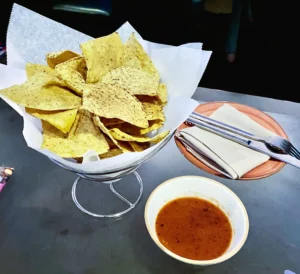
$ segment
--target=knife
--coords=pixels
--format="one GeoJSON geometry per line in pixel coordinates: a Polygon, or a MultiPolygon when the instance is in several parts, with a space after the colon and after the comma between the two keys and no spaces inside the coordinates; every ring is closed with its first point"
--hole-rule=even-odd
{"type": "Polygon", "coordinates": [[[189,118],[188,120],[187,118],[187,124],[195,126],[208,131],[235,142],[240,144],[253,150],[260,152],[269,156],[272,158],[276,159],[289,164],[298,168],[300,168],[300,160],[297,159],[287,154],[276,153],[270,150],[264,143],[230,133],[226,131],[212,125],[207,124],[204,122],[198,120],[195,124],[193,119],[189,118]]]}

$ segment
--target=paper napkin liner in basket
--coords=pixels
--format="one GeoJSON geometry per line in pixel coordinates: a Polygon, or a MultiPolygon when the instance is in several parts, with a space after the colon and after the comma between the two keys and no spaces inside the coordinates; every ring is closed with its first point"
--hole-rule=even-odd
{"type": "MultiPolygon", "coordinates": [[[[45,57],[47,53],[68,49],[80,53],[80,44],[93,38],[38,14],[15,3],[11,15],[7,35],[7,66],[0,65],[0,89],[26,81],[25,66],[27,62],[45,64],[45,57]]],[[[207,65],[211,52],[203,51],[201,42],[182,45],[177,47],[144,41],[141,36],[129,23],[126,23],[117,30],[124,43],[134,31],[139,41],[152,60],[161,75],[161,82],[166,84],[169,96],[167,105],[164,109],[166,120],[164,127],[160,129],[158,133],[167,130],[173,133],[176,129],[190,114],[198,104],[195,100],[190,99],[194,93],[207,65]]],[[[143,152],[129,153],[122,154],[108,159],[93,161],[85,161],[87,157],[92,155],[91,151],[86,153],[82,165],[62,158],[47,150],[41,148],[42,141],[41,124],[40,120],[32,117],[25,113],[24,108],[3,97],[4,100],[23,116],[24,122],[23,136],[28,146],[66,166],[75,170],[80,173],[99,172],[103,173],[130,165],[150,154],[159,144],[151,147],[143,152]]]]}
{"type": "MultiPolygon", "coordinates": [[[[190,151],[194,156],[207,165],[217,171],[228,177],[235,179],[239,178],[251,170],[269,160],[269,156],[248,148],[229,140],[194,126],[194,127],[187,128],[180,131],[180,135],[189,141],[201,151],[202,155],[190,151]]],[[[265,137],[275,135],[274,133],[266,129],[256,122],[230,105],[224,104],[211,115],[210,117],[221,122],[231,125],[259,136],[265,137]]]]}

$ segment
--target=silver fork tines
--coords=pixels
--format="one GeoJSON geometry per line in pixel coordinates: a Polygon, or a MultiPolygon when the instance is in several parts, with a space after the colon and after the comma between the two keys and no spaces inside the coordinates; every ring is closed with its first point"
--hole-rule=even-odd
{"type": "Polygon", "coordinates": [[[279,136],[271,136],[267,141],[268,144],[275,147],[279,148],[285,152],[286,153],[300,160],[300,153],[292,144],[292,143],[285,139],[279,136]]]}

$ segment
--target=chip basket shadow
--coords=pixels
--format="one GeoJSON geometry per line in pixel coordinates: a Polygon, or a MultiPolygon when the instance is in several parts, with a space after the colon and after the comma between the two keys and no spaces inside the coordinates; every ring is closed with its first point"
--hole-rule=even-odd
{"type": "Polygon", "coordinates": [[[86,173],[82,173],[75,169],[66,166],[51,158],[49,158],[52,162],[69,171],[76,173],[78,177],[74,182],[72,188],[72,198],[74,202],[78,209],[87,214],[93,217],[100,218],[119,218],[130,211],[135,208],[141,197],[143,192],[143,186],[142,179],[136,171],[141,165],[147,161],[162,149],[173,137],[174,133],[170,133],[158,146],[156,149],[143,158],[131,164],[120,169],[113,169],[103,173],[95,172],[86,173]],[[95,182],[101,182],[109,185],[111,191],[117,198],[121,200],[129,206],[128,208],[120,212],[109,214],[97,214],[87,210],[80,204],[77,198],[76,191],[77,186],[81,179],[83,179],[95,182]],[[113,184],[131,173],[135,175],[137,182],[139,185],[139,195],[136,201],[132,203],[115,190],[113,184]]]}

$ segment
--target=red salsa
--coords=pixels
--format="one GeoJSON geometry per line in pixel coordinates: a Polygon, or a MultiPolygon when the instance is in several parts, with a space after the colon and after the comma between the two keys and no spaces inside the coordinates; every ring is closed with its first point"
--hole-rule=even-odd
{"type": "Polygon", "coordinates": [[[198,260],[207,260],[214,259],[221,256],[226,251],[230,244],[232,236],[232,228],[229,220],[225,213],[220,208],[208,201],[199,198],[189,197],[184,198],[178,198],[166,204],[160,211],[156,220],[156,232],[161,243],[169,250],[178,255],[189,259],[198,260]]]}

